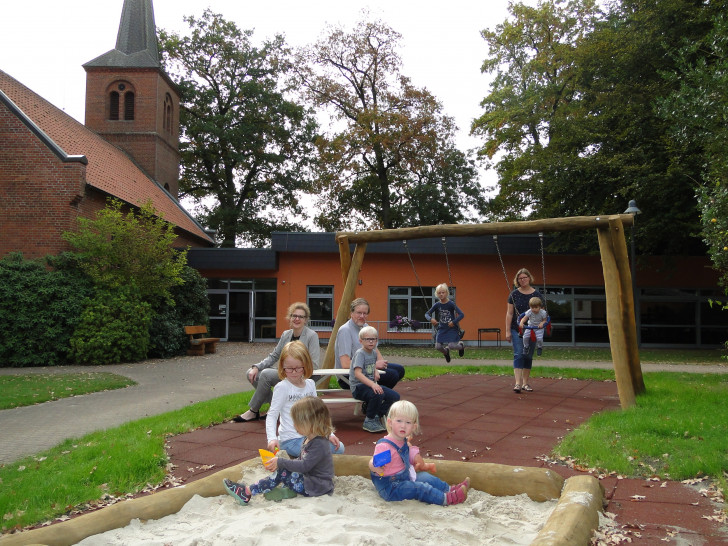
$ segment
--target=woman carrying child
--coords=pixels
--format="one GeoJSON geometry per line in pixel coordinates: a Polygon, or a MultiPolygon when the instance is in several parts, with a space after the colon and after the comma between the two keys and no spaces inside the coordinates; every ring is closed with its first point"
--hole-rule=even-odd
{"type": "Polygon", "coordinates": [[[454,302],[449,299],[449,289],[447,283],[442,283],[436,287],[436,295],[439,301],[434,304],[431,309],[426,312],[425,317],[436,329],[435,348],[444,354],[445,359],[448,363],[451,361],[450,350],[457,349],[460,357],[464,356],[464,345],[460,337],[460,330],[459,323],[465,316],[461,309],[456,306],[454,302]]]}
{"type": "Polygon", "coordinates": [[[333,431],[332,421],[327,406],[319,397],[305,397],[294,403],[290,411],[294,426],[299,433],[305,437],[300,457],[296,459],[271,458],[264,464],[265,468],[275,474],[249,486],[226,479],[222,480],[226,491],[242,505],[247,505],[253,495],[270,492],[279,484],[305,496],[318,496],[334,493],[334,467],[329,438],[333,431]]]}
{"type": "MultiPolygon", "coordinates": [[[[278,365],[278,375],[280,382],[275,385],[266,421],[266,431],[269,451],[274,451],[278,448],[287,452],[290,457],[298,457],[301,452],[301,447],[305,439],[295,428],[290,412],[292,406],[296,401],[306,397],[317,397],[315,382],[310,378],[313,371],[313,363],[306,346],[300,341],[293,341],[288,343],[283,347],[278,365]]],[[[339,454],[344,453],[344,446],[335,435],[331,434],[329,438],[332,452],[339,454]]]]}
{"type": "Polygon", "coordinates": [[[387,501],[397,501],[415,499],[426,503],[447,506],[461,503],[466,500],[470,484],[469,477],[459,484],[450,486],[445,482],[427,472],[417,472],[414,465],[416,461],[421,464],[418,447],[409,445],[409,437],[419,432],[419,421],[417,407],[409,401],[399,400],[391,406],[386,420],[388,435],[378,441],[375,446],[374,455],[369,463],[371,478],[380,496],[387,501]],[[389,452],[389,462],[381,466],[374,466],[379,453],[389,452]]]}

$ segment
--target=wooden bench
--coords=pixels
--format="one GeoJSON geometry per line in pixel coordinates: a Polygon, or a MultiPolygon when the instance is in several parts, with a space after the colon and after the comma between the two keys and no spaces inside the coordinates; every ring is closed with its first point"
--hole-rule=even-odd
{"type": "Polygon", "coordinates": [[[352,397],[351,392],[347,390],[339,388],[331,389],[327,387],[331,376],[340,378],[348,384],[348,380],[349,370],[338,368],[315,369],[313,374],[319,377],[315,380],[317,392],[321,397],[325,404],[355,403],[354,411],[354,415],[361,415],[362,402],[352,397]],[[339,394],[343,393],[343,396],[336,396],[337,392],[339,394]]]}
{"type": "Polygon", "coordinates": [[[190,347],[187,352],[187,355],[192,356],[201,356],[207,353],[216,353],[216,344],[221,340],[218,338],[206,337],[208,333],[206,326],[185,326],[185,333],[190,337],[190,347]]]}

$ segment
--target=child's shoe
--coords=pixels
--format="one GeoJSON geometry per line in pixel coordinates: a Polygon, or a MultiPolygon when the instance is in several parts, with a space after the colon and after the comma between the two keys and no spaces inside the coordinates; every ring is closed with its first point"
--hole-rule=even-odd
{"type": "Polygon", "coordinates": [[[464,347],[463,347],[459,349],[458,352],[459,357],[463,357],[464,355],[464,347]]]}
{"type": "Polygon", "coordinates": [[[449,363],[451,362],[451,359],[449,349],[446,349],[444,355],[446,362],[449,363]]]}
{"type": "Polygon", "coordinates": [[[245,484],[239,484],[230,480],[226,478],[223,481],[224,486],[228,494],[235,498],[238,503],[243,506],[247,506],[250,500],[252,495],[246,493],[246,488],[245,484]]]}
{"type": "Polygon", "coordinates": [[[386,431],[386,427],[383,426],[381,420],[378,418],[365,418],[363,425],[363,429],[368,432],[376,433],[386,431]]]}
{"type": "Polygon", "coordinates": [[[455,485],[451,485],[449,491],[452,492],[460,488],[465,488],[466,491],[468,491],[470,487],[470,479],[471,478],[467,477],[464,481],[460,483],[455,485]]]}
{"type": "Polygon", "coordinates": [[[538,347],[536,352],[538,356],[541,356],[542,354],[542,348],[540,347],[538,347]]]}
{"type": "Polygon", "coordinates": [[[467,498],[467,490],[464,486],[459,486],[456,490],[445,493],[446,497],[446,505],[453,505],[463,503],[467,498]]]}

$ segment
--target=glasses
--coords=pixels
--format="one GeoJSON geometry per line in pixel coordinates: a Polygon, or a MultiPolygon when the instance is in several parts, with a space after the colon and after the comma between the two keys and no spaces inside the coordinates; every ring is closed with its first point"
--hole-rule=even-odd
{"type": "Polygon", "coordinates": [[[292,314],[291,317],[291,319],[305,320],[308,317],[305,315],[292,314]]]}
{"type": "Polygon", "coordinates": [[[368,316],[369,314],[369,312],[354,311],[353,314],[359,316],[368,316]]]}
{"type": "Polygon", "coordinates": [[[283,369],[285,373],[299,373],[303,371],[304,369],[304,367],[295,367],[291,368],[285,367],[283,369]]]}
{"type": "Polygon", "coordinates": [[[377,338],[362,338],[362,341],[371,342],[375,342],[379,339],[377,338]]]}
{"type": "Polygon", "coordinates": [[[523,280],[525,279],[530,280],[530,277],[526,276],[525,276],[518,277],[518,280],[523,280]]]}

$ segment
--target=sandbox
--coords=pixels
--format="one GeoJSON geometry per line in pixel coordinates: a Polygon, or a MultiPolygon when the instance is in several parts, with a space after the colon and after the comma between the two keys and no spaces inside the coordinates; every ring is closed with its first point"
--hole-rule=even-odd
{"type": "MultiPolygon", "coordinates": [[[[457,483],[470,475],[472,488],[496,497],[510,497],[524,494],[535,503],[558,500],[545,523],[530,545],[569,545],[588,544],[594,531],[599,525],[599,514],[603,506],[603,488],[596,478],[589,476],[577,476],[565,480],[555,472],[541,468],[519,467],[489,463],[475,463],[437,460],[437,476],[449,483],[457,483]]],[[[159,519],[178,512],[196,495],[203,497],[217,497],[225,494],[222,484],[223,477],[239,481],[241,472],[261,466],[258,458],[220,471],[210,476],[173,489],[158,492],[152,495],[118,503],[58,524],[2,537],[0,546],[37,544],[56,545],[70,545],[97,534],[127,526],[134,520],[146,521],[159,519]]],[[[334,457],[336,475],[369,477],[368,456],[339,455],[334,457]]],[[[238,507],[231,498],[225,498],[226,503],[234,505],[243,521],[250,507],[238,507]]],[[[277,519],[285,523],[285,503],[275,505],[277,519]]],[[[271,502],[256,498],[254,502],[263,503],[271,502]]],[[[435,508],[452,510],[458,507],[435,508]]],[[[368,541],[362,537],[361,545],[368,541]]],[[[285,537],[285,525],[281,532],[285,537]]],[[[374,502],[385,503],[377,498],[374,502]]]]}

